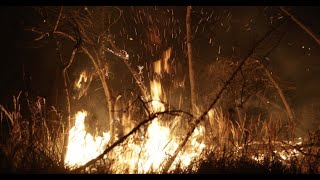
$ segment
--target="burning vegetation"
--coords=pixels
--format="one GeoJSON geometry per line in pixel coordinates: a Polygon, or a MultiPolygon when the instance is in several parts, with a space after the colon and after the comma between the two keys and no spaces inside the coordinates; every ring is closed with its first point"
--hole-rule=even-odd
{"type": "MultiPolygon", "coordinates": [[[[58,81],[56,89],[60,92],[58,100],[50,105],[45,98],[34,95],[29,91],[25,90],[14,96],[12,106],[0,106],[1,118],[1,165],[4,172],[63,173],[227,173],[320,173],[320,129],[316,128],[304,133],[296,133],[302,124],[295,114],[289,94],[293,91],[290,84],[271,72],[269,56],[279,44],[283,35],[283,27],[292,17],[286,9],[273,7],[272,11],[277,12],[277,17],[272,17],[272,22],[266,22],[268,30],[256,39],[250,49],[240,54],[236,47],[232,47],[232,54],[222,53],[221,47],[211,36],[232,31],[232,11],[188,6],[168,8],[164,7],[49,7],[34,8],[40,17],[44,17],[44,22],[36,25],[28,30],[37,36],[33,43],[41,43],[45,41],[53,44],[58,66],[58,81]],[[216,56],[209,62],[203,63],[198,56],[202,49],[197,43],[207,39],[216,56]],[[213,35],[206,31],[214,31],[213,35]]],[[[244,26],[247,31],[252,31],[254,19],[244,26]]],[[[264,16],[272,8],[263,8],[264,16]]]]}

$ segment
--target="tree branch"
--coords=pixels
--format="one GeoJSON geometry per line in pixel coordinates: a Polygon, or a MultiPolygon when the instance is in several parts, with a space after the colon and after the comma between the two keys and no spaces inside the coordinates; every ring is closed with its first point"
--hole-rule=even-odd
{"type": "Polygon", "coordinates": [[[61,6],[59,14],[55,25],[53,30],[53,34],[57,29],[58,25],[59,25],[63,10],[63,6],[61,6]]]}
{"type": "Polygon", "coordinates": [[[76,38],[75,38],[68,34],[64,32],[58,31],[56,31],[53,33],[67,38],[71,40],[72,41],[76,42],[77,41],[76,38]]]}
{"type": "Polygon", "coordinates": [[[282,7],[280,7],[281,11],[283,11],[286,15],[290,17],[292,21],[293,21],[299,26],[309,35],[316,41],[319,46],[320,44],[320,39],[309,29],[297,19],[290,13],[285,9],[282,7]]]}
{"type": "Polygon", "coordinates": [[[73,62],[75,56],[78,50],[78,49],[77,45],[72,52],[71,56],[67,64],[63,67],[63,71],[65,71],[70,67],[73,62]]]}

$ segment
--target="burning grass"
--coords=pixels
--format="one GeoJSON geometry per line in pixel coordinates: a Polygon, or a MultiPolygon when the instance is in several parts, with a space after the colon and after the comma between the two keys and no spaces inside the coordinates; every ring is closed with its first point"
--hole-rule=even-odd
{"type": "MultiPolygon", "coordinates": [[[[234,123],[227,118],[221,109],[217,108],[209,111],[205,120],[196,129],[187,143],[179,154],[167,173],[305,173],[319,173],[320,168],[319,159],[320,136],[319,131],[309,134],[309,137],[295,137],[287,132],[291,132],[289,124],[275,118],[271,119],[248,119],[244,118],[239,122],[234,123]]],[[[104,150],[112,144],[109,132],[104,132],[102,136],[86,133],[85,121],[91,121],[86,116],[86,111],[78,112],[75,116],[75,123],[69,132],[69,142],[67,154],[61,167],[61,150],[63,127],[58,121],[48,115],[54,111],[45,112],[45,99],[39,99],[34,102],[28,101],[31,114],[22,116],[20,96],[14,97],[14,107],[11,111],[1,106],[2,121],[1,152],[3,157],[1,161],[3,172],[32,172],[36,173],[43,172],[61,172],[68,173],[100,155],[104,150]],[[10,128],[7,134],[3,130],[6,123],[10,128]]],[[[81,173],[162,173],[163,167],[181,142],[187,132],[178,124],[191,117],[180,113],[170,114],[168,110],[159,108],[152,114],[160,113],[155,116],[151,116],[151,120],[114,147],[100,159],[85,168],[81,173]],[[163,115],[159,112],[167,111],[163,115]]],[[[152,101],[153,106],[158,103],[158,107],[164,107],[161,103],[152,101]]]]}
{"type": "MultiPolygon", "coordinates": [[[[119,115],[122,110],[122,115],[117,118],[121,125],[111,130],[93,134],[87,126],[92,120],[85,109],[77,112],[72,119],[70,130],[66,129],[62,120],[63,116],[52,107],[48,112],[44,98],[30,98],[26,92],[21,102],[20,98],[21,94],[13,98],[13,107],[11,111],[1,106],[1,121],[3,126],[7,123],[8,132],[2,132],[1,152],[4,157],[1,163],[12,172],[33,172],[98,173],[222,173],[230,172],[295,173],[320,173],[319,153],[320,141],[320,132],[309,133],[309,137],[296,137],[294,132],[296,128],[294,121],[284,121],[280,115],[262,119],[260,115],[233,119],[221,108],[215,107],[206,112],[200,107],[195,115],[179,110],[175,110],[166,103],[166,95],[161,83],[161,67],[154,63],[155,73],[154,79],[150,81],[150,98],[145,101],[140,96],[128,108],[117,110],[119,115]],[[131,112],[143,111],[147,113],[138,117],[131,112]],[[132,117],[142,119],[133,123],[132,117]],[[122,130],[122,135],[116,133],[115,129],[122,130]],[[63,153],[63,146],[67,147],[65,157],[63,153]],[[68,135],[68,139],[65,143],[65,135],[68,135]]],[[[82,72],[79,81],[74,85],[78,88],[82,88],[80,82],[85,78],[82,72]]]]}
{"type": "MultiPolygon", "coordinates": [[[[222,108],[214,107],[205,112],[203,107],[195,108],[199,111],[194,114],[175,109],[166,103],[166,94],[161,83],[161,68],[158,63],[154,63],[155,75],[150,82],[150,97],[138,97],[128,108],[115,110],[118,117],[110,122],[120,121],[120,125],[113,127],[113,131],[109,130],[93,134],[87,126],[93,120],[86,109],[76,112],[73,116],[70,129],[66,129],[63,122],[63,115],[52,107],[48,110],[45,99],[39,97],[33,98],[25,94],[13,98],[13,108],[6,108],[1,105],[1,125],[7,125],[7,128],[2,128],[1,143],[2,166],[10,172],[53,172],[76,173],[176,173],[240,173],[244,172],[257,173],[320,173],[319,153],[320,141],[320,135],[319,130],[309,134],[309,137],[295,137],[296,124],[292,120],[285,121],[280,114],[263,118],[259,115],[253,116],[238,116],[238,120],[232,118],[222,108]],[[141,120],[133,121],[133,117],[141,120]],[[64,156],[63,149],[67,149],[64,156]],[[138,115],[133,113],[141,111],[138,115]],[[7,133],[2,130],[8,129],[7,133]]],[[[82,72],[79,81],[74,85],[78,88],[82,87],[80,83],[86,77],[82,72]]]]}

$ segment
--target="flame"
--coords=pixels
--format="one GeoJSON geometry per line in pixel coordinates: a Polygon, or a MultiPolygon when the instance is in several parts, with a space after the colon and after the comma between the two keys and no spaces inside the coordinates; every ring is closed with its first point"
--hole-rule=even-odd
{"type": "MultiPolygon", "coordinates": [[[[172,156],[174,152],[179,146],[179,137],[172,135],[172,130],[168,127],[162,125],[156,117],[148,127],[147,131],[146,136],[142,138],[146,141],[142,142],[137,141],[133,138],[129,138],[125,147],[124,145],[118,146],[114,148],[114,153],[110,154],[109,158],[115,158],[111,167],[112,172],[117,173],[161,173],[163,169],[163,166],[168,158],[172,156]]],[[[183,153],[179,154],[169,171],[176,169],[179,165],[181,169],[186,169],[190,166],[192,161],[200,157],[199,155],[205,147],[204,143],[200,143],[196,140],[198,136],[203,136],[203,128],[201,127],[196,129],[194,134],[192,136],[192,140],[183,153]]],[[[196,164],[192,169],[195,171],[198,167],[196,164]]]]}
{"type": "Polygon", "coordinates": [[[79,90],[81,87],[81,83],[83,82],[87,82],[87,78],[88,79],[86,71],[83,71],[80,75],[79,79],[75,85],[79,90]]]}
{"type": "MultiPolygon", "coordinates": [[[[140,137],[145,141],[140,142],[133,138],[129,138],[126,143],[127,149],[124,145],[114,148],[114,154],[110,155],[109,158],[116,157],[116,161],[114,161],[111,167],[112,171],[116,173],[121,173],[125,172],[130,173],[146,173],[150,172],[161,173],[163,166],[168,158],[171,157],[179,145],[181,138],[175,135],[169,127],[162,123],[160,123],[160,118],[155,118],[148,127],[145,137],[140,137]]],[[[190,166],[191,162],[196,158],[199,157],[199,153],[205,148],[204,144],[198,142],[197,137],[203,136],[203,127],[200,126],[192,136],[190,144],[187,149],[177,157],[170,170],[174,170],[179,164],[181,169],[185,169],[190,166]]],[[[152,80],[150,83],[150,87],[152,99],[152,107],[154,112],[160,112],[165,110],[165,106],[161,101],[164,95],[161,88],[161,84],[159,80],[152,80]]],[[[176,118],[171,121],[177,122],[182,119],[176,118]]]]}
{"type": "MultiPolygon", "coordinates": [[[[133,135],[126,139],[125,142],[113,148],[108,154],[103,157],[104,161],[112,162],[104,167],[113,173],[161,173],[168,160],[172,157],[182,140],[180,129],[176,130],[174,125],[179,123],[183,117],[175,117],[169,120],[163,121],[160,116],[154,119],[148,126],[144,134],[139,134],[133,135]]],[[[69,142],[66,157],[64,162],[67,167],[72,168],[80,166],[95,158],[105,150],[107,144],[111,138],[109,132],[104,132],[102,136],[93,136],[86,131],[84,123],[87,115],[87,111],[79,111],[76,115],[75,125],[69,130],[69,142]]],[[[172,172],[179,167],[182,170],[188,170],[197,171],[199,167],[199,163],[206,158],[202,152],[215,146],[211,144],[205,144],[205,126],[199,125],[189,139],[189,140],[175,159],[168,172],[172,172]]],[[[166,110],[164,104],[165,95],[162,90],[161,81],[157,79],[150,80],[150,88],[152,100],[151,104],[153,113],[164,111],[166,110]]],[[[276,148],[273,152],[283,164],[289,164],[291,159],[302,155],[297,150],[285,148],[281,143],[272,142],[276,148]]],[[[209,123],[211,127],[217,127],[214,133],[220,134],[224,134],[225,124],[219,119],[220,115],[215,109],[208,112],[209,123]]],[[[257,151],[250,157],[259,163],[262,163],[268,157],[268,153],[257,151]]],[[[130,113],[122,116],[122,123],[127,126],[126,133],[133,128],[130,113]],[[128,129],[130,123],[131,127],[128,129]]],[[[292,146],[301,145],[302,139],[300,137],[297,141],[293,141],[286,142],[292,146]]],[[[263,142],[253,141],[249,146],[264,146],[263,142]]],[[[240,150],[244,147],[236,147],[240,150]]],[[[223,141],[223,136],[219,137],[223,141]]]]}
{"type": "MultiPolygon", "coordinates": [[[[275,150],[273,151],[274,155],[278,156],[279,157],[278,160],[279,160],[285,165],[289,165],[291,160],[298,157],[302,155],[299,151],[293,148],[291,148],[297,145],[301,145],[302,143],[302,139],[301,137],[297,139],[296,142],[292,142],[292,141],[287,142],[291,147],[284,147],[286,146],[282,143],[274,142],[273,143],[278,146],[274,146],[279,150],[275,150]]],[[[251,158],[259,163],[263,162],[266,155],[262,153],[258,153],[257,155],[251,156],[251,158]]],[[[262,143],[256,142],[253,143],[257,144],[261,144],[262,143]]]]}
{"type": "Polygon", "coordinates": [[[164,51],[163,55],[164,67],[164,71],[168,73],[169,73],[169,67],[168,60],[170,59],[171,53],[171,47],[169,48],[165,51],[164,51]]]}
{"type": "Polygon", "coordinates": [[[170,48],[172,47],[169,48],[163,52],[162,57],[162,58],[158,60],[153,63],[154,68],[154,72],[159,75],[161,76],[162,72],[163,71],[167,73],[169,73],[169,67],[170,69],[169,63],[170,62],[168,62],[171,56],[172,49],[170,48]]]}
{"type": "Polygon", "coordinates": [[[164,111],[165,107],[164,106],[161,102],[160,96],[161,98],[162,94],[161,82],[160,84],[160,82],[156,80],[152,80],[151,82],[150,80],[151,92],[152,102],[152,106],[155,112],[157,112],[164,111]]]}
{"type": "MultiPolygon", "coordinates": [[[[145,134],[137,138],[136,136],[130,136],[126,141],[126,142],[115,147],[108,155],[104,156],[104,160],[112,160],[112,163],[109,168],[115,173],[146,173],[151,172],[160,173],[169,158],[172,157],[182,140],[181,136],[177,135],[177,132],[173,131],[172,124],[177,124],[182,120],[181,117],[176,117],[168,121],[171,123],[162,122],[160,117],[156,117],[148,126],[145,134]]],[[[87,113],[86,111],[79,111],[76,115],[76,122],[69,132],[69,140],[68,149],[65,160],[65,164],[70,167],[74,167],[83,165],[87,162],[101,154],[110,139],[110,133],[103,133],[103,137],[99,136],[94,137],[86,131],[84,123],[87,113]]],[[[178,167],[185,169],[192,165],[192,169],[195,170],[198,168],[198,164],[190,164],[193,160],[202,158],[200,155],[206,146],[204,143],[204,126],[200,126],[196,128],[189,141],[182,151],[178,154],[169,171],[171,171],[178,167]]],[[[154,62],[154,71],[160,76],[150,81],[150,88],[152,100],[151,104],[153,113],[165,111],[165,107],[163,103],[165,100],[165,95],[162,89],[160,79],[162,71],[161,60],[154,62]]],[[[170,48],[163,53],[164,66],[163,67],[165,72],[169,72],[168,58],[169,60],[172,48],[170,48]]],[[[130,114],[128,114],[121,117],[123,124],[129,125],[132,120],[130,114]]],[[[79,86],[82,80],[86,81],[86,74],[82,73],[78,82],[79,86]]],[[[128,132],[128,128],[124,127],[125,131],[128,132]]]]}
{"type": "Polygon", "coordinates": [[[103,137],[99,136],[94,137],[89,133],[86,132],[84,122],[87,115],[87,111],[79,111],[76,115],[75,125],[70,129],[69,134],[69,140],[68,147],[65,159],[65,164],[70,167],[74,167],[83,165],[87,162],[96,157],[102,153],[104,149],[104,145],[110,140],[110,134],[108,133],[103,133],[103,137]]]}
{"type": "MultiPolygon", "coordinates": [[[[223,152],[224,157],[227,148],[230,148],[230,143],[225,143],[232,140],[231,150],[235,150],[235,158],[240,157],[244,149],[246,154],[249,147],[254,148],[253,153],[249,154],[252,150],[248,151],[249,158],[260,163],[262,163],[269,158],[276,158],[287,166],[293,158],[301,156],[301,152],[293,148],[302,144],[302,137],[295,141],[289,141],[285,143],[278,141],[271,140],[273,151],[266,151],[261,147],[265,147],[267,141],[262,136],[262,140],[248,141],[241,142],[241,140],[247,138],[241,138],[241,128],[240,130],[225,119],[222,113],[216,109],[211,109],[208,113],[208,118],[205,122],[210,129],[209,133],[205,134],[205,126],[201,124],[195,129],[189,140],[180,151],[169,169],[169,173],[178,168],[183,171],[197,171],[202,160],[206,159],[204,151],[209,152],[215,150],[214,153],[219,156],[219,152],[223,152]],[[206,137],[210,132],[210,138],[206,137]]],[[[180,116],[173,117],[171,116],[164,117],[159,115],[155,118],[145,128],[140,128],[138,132],[132,134],[120,144],[113,148],[96,164],[100,169],[105,167],[108,172],[115,173],[162,173],[164,167],[168,161],[174,154],[184,138],[188,129],[180,128],[179,125],[184,118],[180,116]]],[[[69,139],[66,156],[64,161],[66,166],[71,169],[83,165],[101,154],[106,148],[111,138],[109,132],[103,132],[102,136],[97,135],[95,136],[86,131],[85,122],[87,116],[87,112],[83,110],[76,113],[74,126],[69,130],[69,139]]],[[[167,111],[165,104],[166,100],[166,95],[163,87],[161,83],[163,73],[169,73],[169,61],[172,51],[171,47],[162,53],[162,58],[153,63],[154,78],[150,80],[151,107],[148,106],[150,113],[155,113],[167,111]]],[[[135,117],[129,107],[128,111],[121,113],[114,112],[114,118],[118,120],[123,134],[128,134],[138,122],[131,118],[135,117]]],[[[87,81],[87,72],[83,71],[75,85],[79,90],[87,81]]],[[[120,101],[121,96],[117,96],[114,109],[124,109],[125,103],[121,104],[120,101]]],[[[180,87],[184,88],[185,75],[184,78],[180,87]]],[[[92,172],[89,167],[86,171],[92,172]]],[[[121,134],[114,133],[116,137],[121,134]]],[[[139,71],[143,70],[139,66],[139,71]]],[[[130,105],[132,102],[126,102],[130,105]]]]}
{"type": "MultiPolygon", "coordinates": [[[[125,168],[131,173],[146,173],[151,171],[160,173],[167,159],[172,156],[176,149],[178,148],[181,138],[182,137],[175,136],[171,128],[160,122],[158,117],[152,121],[147,130],[146,137],[143,137],[145,141],[143,143],[139,143],[133,139],[129,140],[128,145],[132,151],[122,152],[123,147],[120,146],[116,151],[123,153],[117,155],[118,159],[113,165],[113,170],[118,173],[124,172],[125,168]]],[[[191,138],[190,146],[182,153],[178,155],[170,170],[175,169],[179,164],[181,168],[187,168],[196,157],[199,157],[199,154],[205,147],[204,143],[199,143],[196,137],[203,136],[204,131],[202,125],[195,130],[195,131],[191,138]]],[[[150,88],[152,100],[151,104],[154,112],[160,112],[165,110],[165,107],[162,101],[165,97],[162,91],[161,80],[155,79],[150,81],[150,88]]],[[[154,65],[154,71],[161,74],[161,65],[158,60],[154,65]]],[[[176,118],[172,120],[174,124],[182,119],[176,118]]]]}
{"type": "Polygon", "coordinates": [[[154,67],[154,72],[159,75],[161,75],[162,71],[161,73],[161,60],[158,60],[153,63],[154,67]]]}

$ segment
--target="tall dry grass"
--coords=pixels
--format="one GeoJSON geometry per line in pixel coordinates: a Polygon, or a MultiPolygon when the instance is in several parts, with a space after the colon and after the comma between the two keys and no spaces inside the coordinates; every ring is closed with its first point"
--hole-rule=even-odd
{"type": "MultiPolygon", "coordinates": [[[[201,158],[192,163],[193,168],[183,169],[178,167],[169,173],[320,173],[320,131],[310,132],[308,137],[295,137],[295,125],[281,119],[280,116],[273,116],[267,119],[262,119],[260,116],[248,118],[245,115],[242,119],[235,121],[231,121],[221,109],[218,108],[210,110],[206,118],[202,123],[205,128],[205,133],[201,138],[205,141],[206,147],[204,151],[200,152],[201,158]],[[195,170],[194,165],[198,167],[195,170]]],[[[20,93],[13,97],[13,105],[10,107],[1,106],[1,144],[0,148],[1,156],[1,169],[2,173],[65,173],[72,172],[60,166],[61,158],[63,135],[65,132],[60,116],[61,112],[57,111],[53,107],[47,108],[45,99],[37,97],[32,99],[25,94],[20,93]]],[[[102,160],[90,166],[91,171],[85,171],[85,173],[115,173],[116,167],[112,166],[115,159],[109,155],[107,159],[102,160]]],[[[121,144],[123,151],[127,152],[132,150],[129,145],[134,141],[143,141],[138,133],[131,138],[121,144]]],[[[158,171],[149,170],[153,173],[158,171]]],[[[129,173],[124,171],[120,173],[129,173]]]]}
{"type": "Polygon", "coordinates": [[[64,132],[63,125],[59,118],[59,113],[53,107],[51,108],[46,107],[46,102],[44,98],[38,97],[31,97],[26,93],[20,92],[17,96],[13,96],[13,106],[6,107],[1,104],[1,144],[0,149],[2,158],[1,159],[1,171],[5,173],[43,173],[58,172],[63,170],[63,167],[59,167],[59,163],[61,160],[61,152],[62,136],[64,132]]]}

